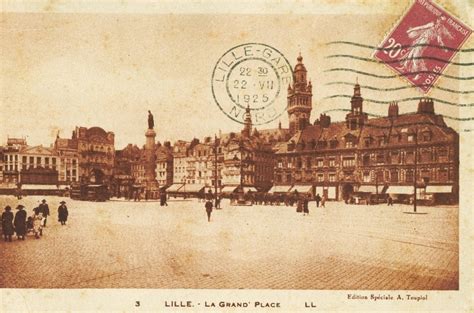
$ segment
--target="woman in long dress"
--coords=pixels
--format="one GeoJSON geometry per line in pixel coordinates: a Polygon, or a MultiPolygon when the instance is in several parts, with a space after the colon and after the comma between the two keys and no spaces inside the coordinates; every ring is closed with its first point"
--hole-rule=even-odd
{"type": "Polygon", "coordinates": [[[4,210],[5,210],[2,214],[2,229],[4,237],[4,240],[7,241],[11,242],[12,240],[12,236],[14,232],[14,228],[13,223],[14,216],[12,212],[11,213],[11,208],[10,206],[6,206],[4,210]]]}
{"type": "Polygon", "coordinates": [[[68,210],[65,204],[66,203],[65,201],[61,201],[60,204],[61,204],[58,208],[58,221],[62,224],[60,225],[65,225],[68,217],[68,210]]]}
{"type": "Polygon", "coordinates": [[[27,214],[25,210],[23,205],[18,205],[16,209],[19,211],[15,214],[14,223],[15,231],[17,235],[17,238],[20,239],[25,240],[26,228],[26,220],[27,214]]]}

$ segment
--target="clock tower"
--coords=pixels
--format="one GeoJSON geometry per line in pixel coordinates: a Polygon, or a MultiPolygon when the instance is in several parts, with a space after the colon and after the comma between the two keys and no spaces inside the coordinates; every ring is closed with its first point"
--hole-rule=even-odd
{"type": "Polygon", "coordinates": [[[307,71],[302,61],[303,59],[300,53],[297,59],[297,64],[294,69],[293,85],[288,85],[287,110],[289,118],[289,127],[290,135],[293,136],[298,131],[303,130],[306,126],[310,125],[310,115],[312,108],[312,86],[311,81],[307,82],[307,71]]]}

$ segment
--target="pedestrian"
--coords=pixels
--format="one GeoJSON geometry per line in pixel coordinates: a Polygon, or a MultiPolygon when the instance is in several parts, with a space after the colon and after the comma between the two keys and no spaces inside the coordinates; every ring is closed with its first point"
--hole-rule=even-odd
{"type": "Polygon", "coordinates": [[[26,228],[26,222],[27,214],[25,210],[23,205],[18,205],[16,209],[19,212],[16,212],[14,220],[14,224],[16,235],[17,233],[17,238],[20,239],[25,240],[26,228]]]}
{"type": "Polygon", "coordinates": [[[323,195],[323,197],[321,199],[321,207],[324,207],[325,209],[325,204],[326,200],[327,200],[325,195],[323,195]]]}
{"type": "Polygon", "coordinates": [[[163,206],[168,206],[167,201],[167,195],[165,190],[163,190],[162,192],[161,190],[160,197],[160,205],[163,206]]]}
{"type": "Polygon", "coordinates": [[[299,213],[303,212],[303,203],[302,199],[298,199],[298,198],[296,199],[297,205],[296,212],[299,213]]]}
{"type": "Polygon", "coordinates": [[[2,229],[4,237],[4,240],[7,241],[12,242],[12,236],[14,232],[14,228],[13,223],[14,216],[12,212],[11,211],[11,207],[7,205],[4,209],[4,211],[2,214],[2,229]]]}
{"type": "Polygon", "coordinates": [[[387,199],[387,205],[389,206],[393,206],[393,200],[391,196],[390,195],[387,199]]]}
{"type": "Polygon", "coordinates": [[[42,234],[42,229],[44,224],[43,219],[44,218],[42,214],[39,213],[41,212],[35,212],[33,216],[33,229],[35,236],[36,239],[39,239],[42,234]]]}
{"type": "Polygon", "coordinates": [[[212,201],[208,200],[207,202],[206,200],[205,207],[206,211],[208,220],[209,223],[210,221],[211,215],[213,207],[212,201]]]}
{"type": "Polygon", "coordinates": [[[41,204],[39,206],[39,212],[43,214],[42,215],[44,219],[43,224],[44,222],[43,226],[46,227],[47,218],[50,214],[50,212],[48,204],[47,204],[45,199],[43,199],[41,204]]]}
{"type": "Polygon", "coordinates": [[[216,202],[215,207],[216,209],[220,209],[220,204],[221,200],[220,196],[216,196],[216,202]]]}
{"type": "Polygon", "coordinates": [[[322,199],[319,194],[319,192],[315,197],[315,199],[317,207],[319,207],[319,205],[322,199]]]}
{"type": "Polygon", "coordinates": [[[22,192],[21,185],[18,185],[17,189],[16,190],[16,196],[18,200],[22,199],[22,192]]]}
{"type": "Polygon", "coordinates": [[[66,202],[61,200],[60,205],[58,208],[58,221],[62,224],[60,225],[65,225],[68,217],[68,210],[66,204],[65,206],[66,202]]]}
{"type": "Polygon", "coordinates": [[[306,196],[303,200],[303,209],[304,215],[309,215],[309,205],[308,207],[309,202],[306,196]]]}

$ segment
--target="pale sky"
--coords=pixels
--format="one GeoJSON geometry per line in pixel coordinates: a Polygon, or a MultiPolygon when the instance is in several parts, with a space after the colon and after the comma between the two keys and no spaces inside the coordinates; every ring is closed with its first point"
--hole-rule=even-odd
{"type": "MultiPolygon", "coordinates": [[[[5,144],[7,137],[26,137],[30,145],[52,143],[59,129],[62,137],[70,137],[75,126],[98,126],[115,133],[117,150],[129,143],[144,145],[148,108],[154,113],[158,141],[199,138],[217,133],[220,129],[224,132],[239,131],[243,126],[231,120],[222,113],[213,100],[210,85],[212,71],[219,57],[234,46],[250,42],[260,42],[274,47],[283,53],[293,66],[300,51],[313,84],[313,101],[312,122],[322,111],[338,108],[350,108],[349,99],[322,99],[333,94],[352,94],[352,86],[326,86],[331,81],[355,82],[356,74],[344,72],[323,72],[332,67],[348,67],[388,76],[394,73],[382,65],[344,59],[324,59],[329,54],[351,54],[363,57],[371,57],[373,51],[369,49],[325,45],[328,41],[343,40],[379,45],[403,12],[407,5],[398,8],[398,14],[332,15],[246,15],[112,14],[79,14],[57,13],[23,14],[9,13],[2,16],[1,44],[2,52],[1,72],[2,80],[0,127],[0,144],[5,144]]],[[[362,96],[386,101],[423,95],[413,89],[384,93],[362,89],[362,96]]],[[[407,86],[406,82],[399,79],[383,81],[374,78],[359,76],[359,84],[388,87],[407,86]]],[[[460,99],[448,93],[433,90],[429,95],[455,102],[474,102],[472,97],[460,99]]],[[[463,114],[453,107],[434,102],[437,113],[456,117],[463,114]]],[[[386,114],[388,105],[365,103],[365,111],[378,114],[386,114]]],[[[461,88],[456,81],[441,78],[437,85],[454,89],[461,88]]],[[[416,100],[399,104],[401,113],[416,110],[416,100]]],[[[343,120],[345,112],[331,113],[332,120],[343,120]]],[[[457,75],[457,67],[449,66],[445,74],[457,75]]],[[[286,113],[280,121],[286,128],[288,122],[286,113]]],[[[286,89],[277,101],[286,102],[286,89]]],[[[258,128],[277,127],[277,121],[258,128]]],[[[451,126],[457,128],[457,122],[445,120],[451,126]]],[[[472,45],[472,37],[465,46],[472,45]]]]}

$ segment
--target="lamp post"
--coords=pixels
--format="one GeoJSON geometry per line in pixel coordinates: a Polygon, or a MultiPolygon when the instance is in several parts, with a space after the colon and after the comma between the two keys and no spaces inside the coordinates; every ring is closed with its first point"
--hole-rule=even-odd
{"type": "Polygon", "coordinates": [[[415,214],[417,211],[417,171],[418,151],[418,130],[419,129],[415,128],[414,140],[415,140],[414,165],[414,186],[413,184],[414,190],[414,197],[413,208],[415,214]]]}
{"type": "Polygon", "coordinates": [[[414,163],[413,184],[413,211],[408,212],[404,212],[404,213],[411,214],[426,214],[428,213],[423,213],[417,212],[417,181],[418,173],[417,175],[418,169],[417,170],[418,164],[418,129],[416,126],[414,133],[414,149],[415,147],[414,156],[414,163]]]}
{"type": "Polygon", "coordinates": [[[214,159],[215,167],[214,165],[215,175],[214,181],[215,197],[215,207],[216,209],[220,209],[220,207],[218,207],[218,185],[217,187],[218,179],[218,166],[217,161],[218,163],[217,150],[218,146],[217,141],[217,137],[215,134],[214,149],[214,159]]]}

